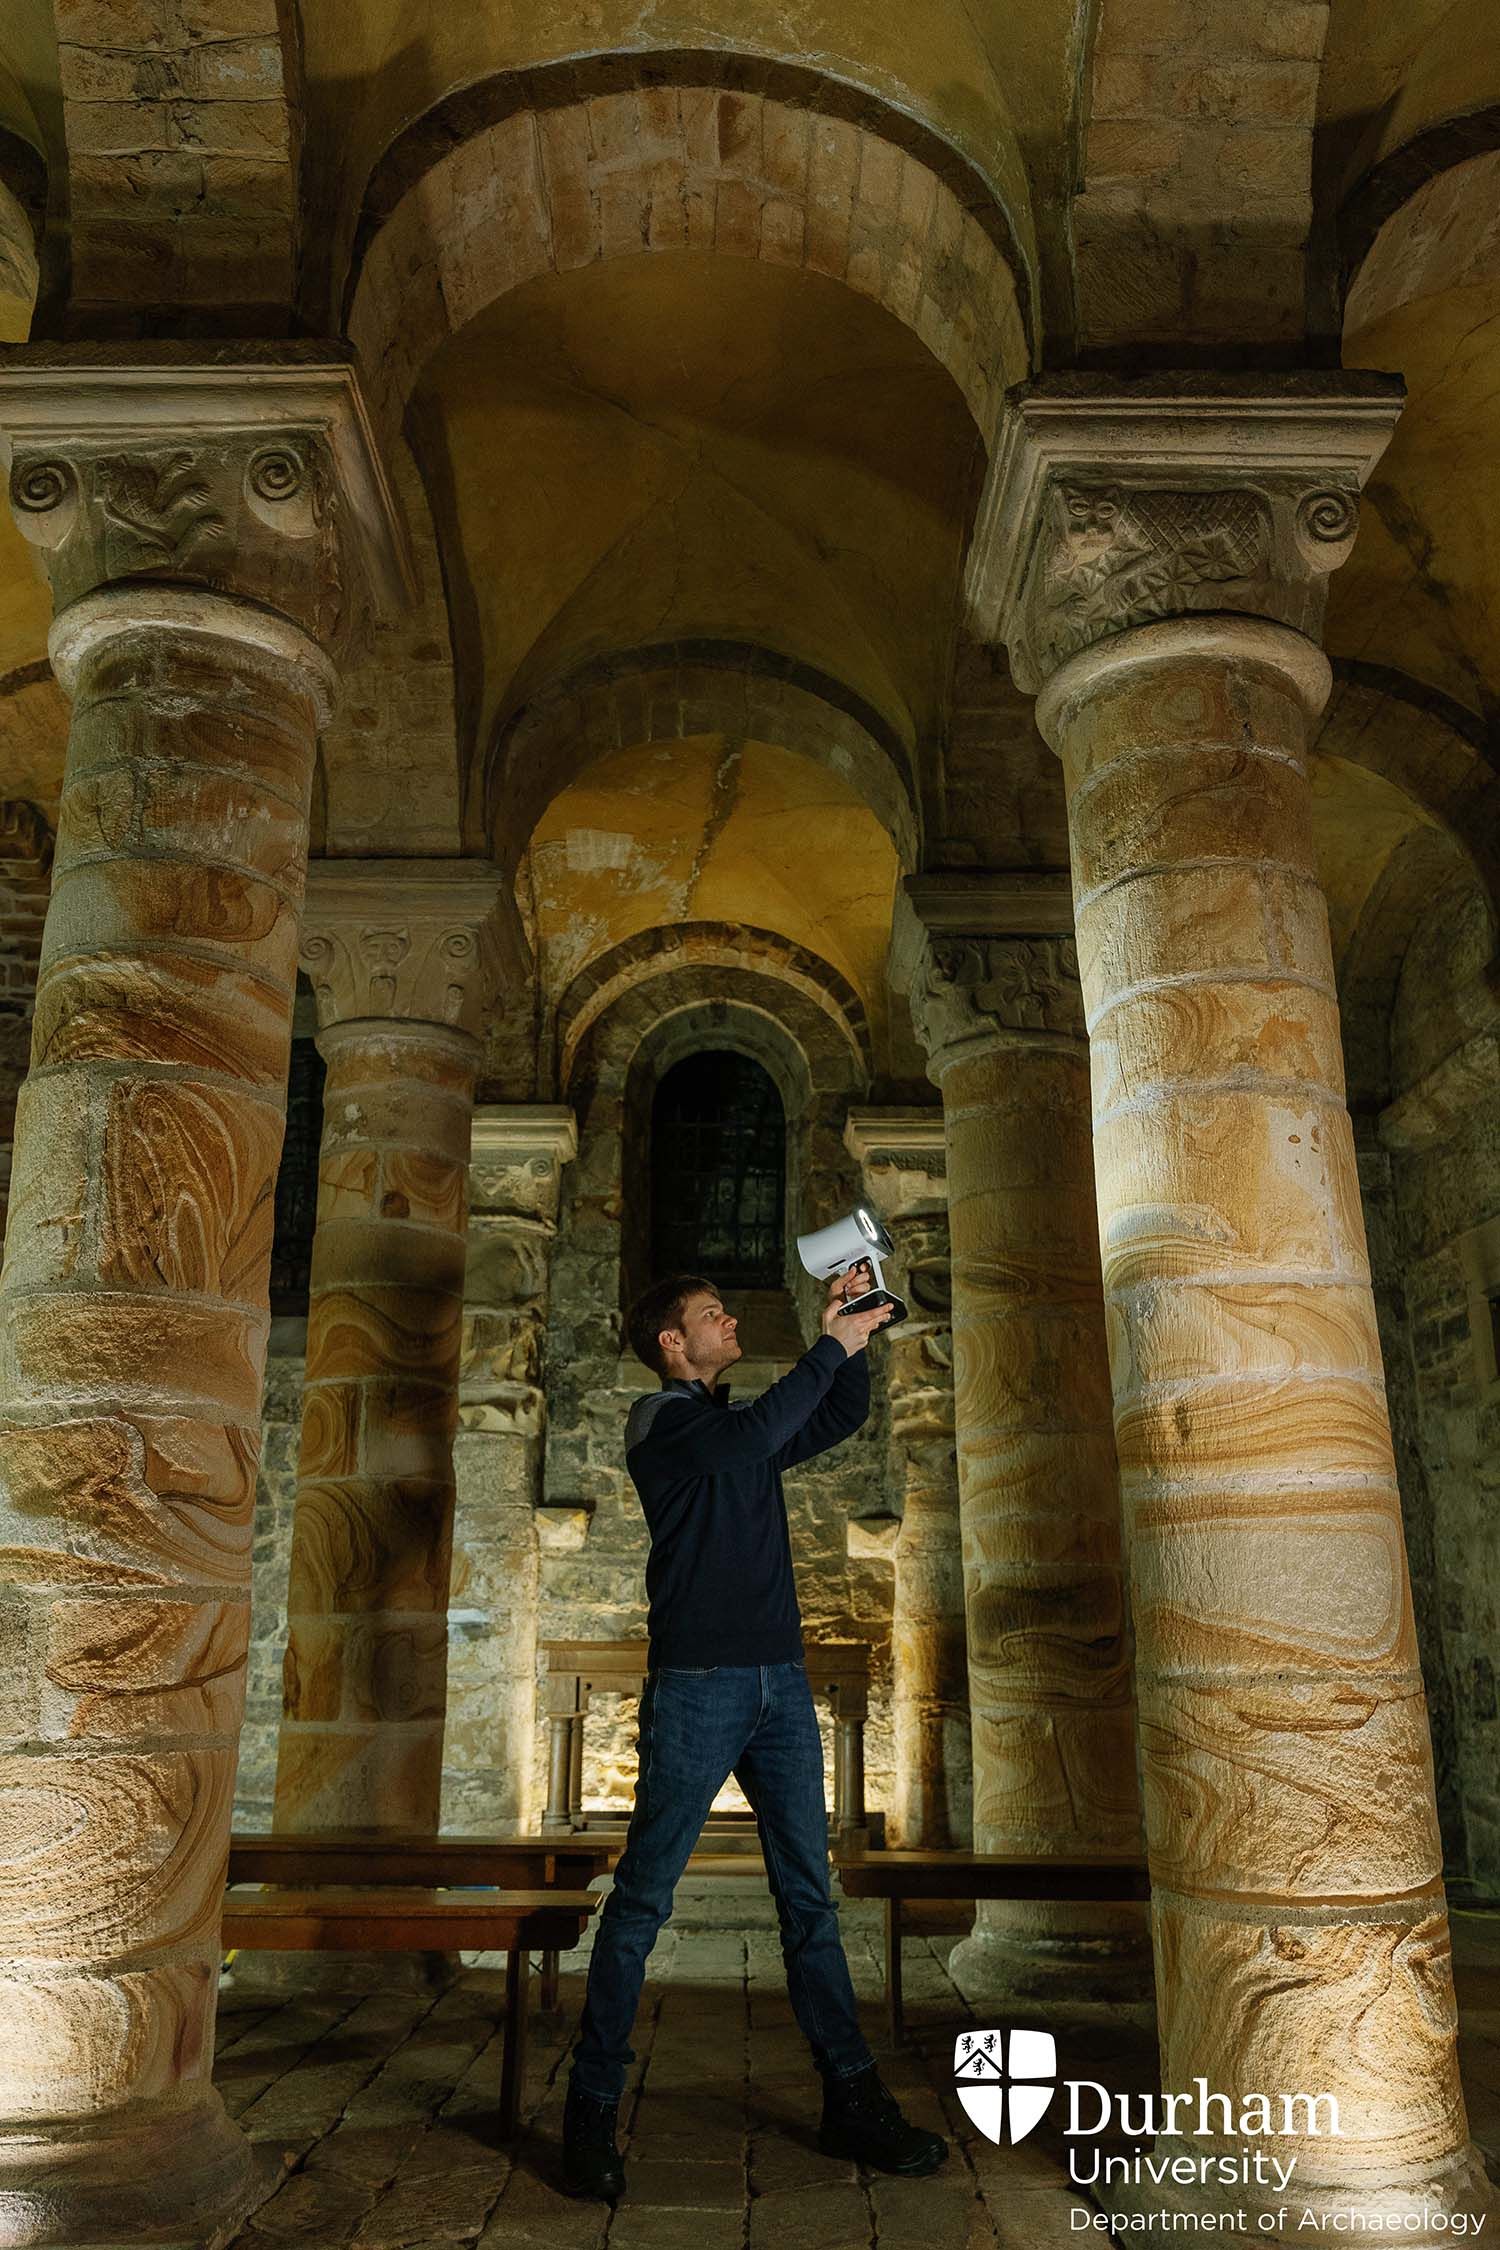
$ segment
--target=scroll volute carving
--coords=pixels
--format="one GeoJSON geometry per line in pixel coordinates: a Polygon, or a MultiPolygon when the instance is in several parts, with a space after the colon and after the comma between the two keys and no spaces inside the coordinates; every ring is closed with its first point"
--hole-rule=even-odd
{"type": "Polygon", "coordinates": [[[228,591],[293,617],[322,642],[338,631],[343,608],[333,469],[326,444],[316,432],[288,432],[269,442],[262,431],[194,433],[190,431],[167,440],[17,449],[12,462],[9,497],[18,527],[44,553],[59,608],[107,583],[158,578],[228,591]]]}
{"type": "Polygon", "coordinates": [[[1320,627],[1329,574],[1349,556],[1357,528],[1359,496],[1353,481],[1310,486],[1293,480],[1272,478],[1259,485],[1223,482],[1191,488],[1059,480],[1047,492],[1015,642],[1028,686],[1038,682],[1067,657],[1111,634],[1160,619],[1205,611],[1227,611],[1275,619],[1313,635],[1320,627]]]}
{"type": "Polygon", "coordinates": [[[1207,611],[1255,617],[1319,638],[1330,574],[1349,556],[1357,529],[1360,495],[1395,426],[1403,396],[1400,380],[1363,371],[1328,370],[1279,377],[1158,375],[1136,379],[1074,373],[1043,376],[1012,394],[981,508],[966,579],[973,631],[1006,642],[1016,684],[1035,693],[1060,665],[1117,633],[1207,611]]]}
{"type": "Polygon", "coordinates": [[[401,912],[399,906],[392,913],[324,920],[304,930],[300,962],[312,985],[321,1027],[369,1018],[436,1023],[479,1036],[498,972],[498,952],[488,923],[459,908],[449,913],[401,912]]]}

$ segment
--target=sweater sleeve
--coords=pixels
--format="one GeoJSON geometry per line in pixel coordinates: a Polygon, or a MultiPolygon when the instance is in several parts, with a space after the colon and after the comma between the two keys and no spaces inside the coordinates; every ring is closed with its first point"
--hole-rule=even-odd
{"type": "Polygon", "coordinates": [[[825,1336],[819,1338],[787,1374],[766,1390],[750,1407],[728,1410],[683,1394],[664,1404],[635,1451],[648,1458],[652,1475],[667,1478],[713,1474],[775,1459],[806,1423],[835,1379],[846,1356],[837,1339],[825,1336]]]}
{"type": "Polygon", "coordinates": [[[780,1469],[790,1469],[830,1449],[860,1428],[868,1416],[870,1404],[869,1349],[845,1357],[826,1394],[797,1433],[781,1449],[775,1458],[780,1469]]]}

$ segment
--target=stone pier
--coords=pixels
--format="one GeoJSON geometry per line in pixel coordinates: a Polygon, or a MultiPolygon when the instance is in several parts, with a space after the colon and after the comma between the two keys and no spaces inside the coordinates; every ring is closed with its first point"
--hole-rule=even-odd
{"type": "Polygon", "coordinates": [[[323,863],[314,870],[302,959],[316,996],[326,1073],[297,1501],[288,1592],[288,1641],[274,1817],[277,1830],[347,1828],[423,1834],[439,1825],[446,1698],[447,1611],[463,1305],[468,1164],[480,1025],[497,970],[497,876],[484,862],[323,863]]]}
{"type": "Polygon", "coordinates": [[[252,2193],[250,2154],[211,2083],[221,1900],[244,1666],[274,1181],[280,1146],[316,738],[333,705],[336,648],[362,552],[387,590],[401,582],[395,527],[349,368],[305,349],[223,351],[206,364],[179,348],[9,352],[0,362],[0,409],[18,523],[46,559],[57,607],[49,653],[74,702],[26,1085],[19,1096],[6,1264],[0,1286],[0,1973],[0,2239],[33,2245],[197,2241],[252,2193]]]}
{"type": "Polygon", "coordinates": [[[947,1221],[942,1110],[859,1108],[849,1112],[844,1142],[861,1167],[865,1188],[891,1233],[896,1247],[885,1268],[888,1284],[908,1303],[908,1318],[881,1347],[890,1420],[891,1488],[900,1501],[900,1524],[893,1547],[892,1718],[895,1748],[895,1796],[887,1826],[891,1844],[930,1849],[967,1848],[972,1835],[972,1767],[963,1581],[954,1428],[950,1250],[947,1221]]]}
{"type": "MultiPolygon", "coordinates": [[[[1188,2088],[1198,2076],[1231,2098],[1292,2087],[1334,2097],[1341,2130],[1279,2139],[1298,2167],[1292,2208],[1406,2224],[1403,2241],[1448,2241],[1420,2215],[1496,2209],[1464,2118],[1429,1737],[1344,1077],[1326,911],[1313,863],[1307,746],[1331,678],[1317,641],[1329,574],[1353,545],[1360,488],[1394,427],[1400,387],[1378,377],[1329,376],[1281,382],[1040,383],[1016,406],[980,539],[972,590],[983,614],[997,620],[1067,778],[1078,954],[1090,1037],[1098,1214],[1131,1585],[1164,2087],[1188,2088]]],[[[1157,2153],[1215,2151],[1221,2141],[1165,2137],[1157,2153]]],[[[1250,2209],[1271,2191],[1234,2187],[1210,2199],[1250,2209]]]]}
{"type": "Polygon", "coordinates": [[[443,1825],[451,1830],[538,1827],[541,1809],[535,1785],[537,1715],[537,1617],[541,1575],[537,1510],[542,1501],[546,1419],[546,1339],[552,1262],[563,1170],[577,1151],[574,1113],[563,1105],[486,1103],[473,1113],[469,1238],[455,1461],[456,1499],[449,1621],[448,1712],[443,1785],[443,1825]]]}
{"type": "MultiPolygon", "coordinates": [[[[1132,1856],[1141,1848],[1128,1627],[1089,1147],[1087,1052],[1065,884],[1049,877],[945,885],[933,878],[909,886],[892,961],[943,1096],[952,1250],[956,1409],[973,1739],[975,1849],[1081,1859],[1132,1856]]],[[[961,1987],[999,1996],[1081,1999],[1142,1991],[1146,1969],[1140,1911],[1130,1906],[984,1903],[952,1966],[961,1987]]]]}

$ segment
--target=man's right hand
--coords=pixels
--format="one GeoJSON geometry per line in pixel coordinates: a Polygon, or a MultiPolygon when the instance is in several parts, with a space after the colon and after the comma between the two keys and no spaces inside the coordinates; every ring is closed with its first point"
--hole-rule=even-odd
{"type": "Polygon", "coordinates": [[[889,1322],[894,1307],[883,1305],[866,1312],[845,1314],[841,1309],[847,1295],[851,1293],[849,1276],[836,1276],[831,1286],[829,1298],[822,1317],[822,1332],[842,1343],[847,1357],[865,1349],[871,1334],[889,1322]]]}

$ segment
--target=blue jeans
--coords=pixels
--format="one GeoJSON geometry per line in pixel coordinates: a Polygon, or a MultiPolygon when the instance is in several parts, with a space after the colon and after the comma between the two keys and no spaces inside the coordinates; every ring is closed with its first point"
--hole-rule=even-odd
{"type": "Polygon", "coordinates": [[[635,1801],[625,1846],[597,1925],[571,2079],[581,2093],[618,2102],[634,2052],[628,2043],[650,1954],[716,1794],[732,1771],[754,1812],[778,1918],[790,2000],[819,2070],[831,2076],[849,2076],[875,2061],[863,2036],[830,1888],[822,1748],[806,1667],[800,1661],[688,1670],[661,1668],[648,1673],[639,1708],[639,1762],[635,1801]]]}

